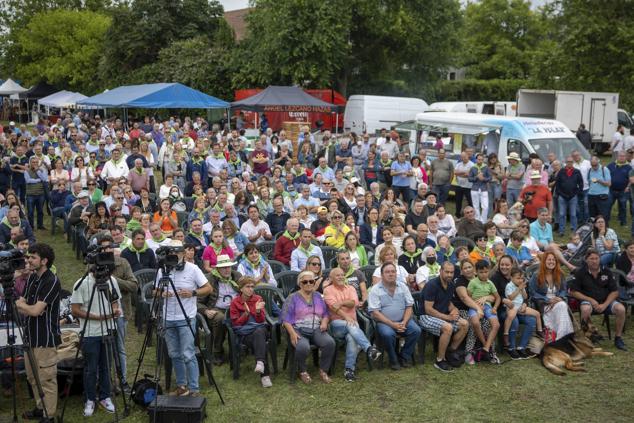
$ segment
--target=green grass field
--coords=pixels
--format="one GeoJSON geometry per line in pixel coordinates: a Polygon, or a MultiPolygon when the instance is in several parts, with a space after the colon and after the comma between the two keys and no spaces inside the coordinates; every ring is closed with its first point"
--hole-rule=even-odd
{"type": "MultiPolygon", "coordinates": [[[[586,361],[587,372],[558,377],[547,372],[537,360],[510,362],[497,366],[485,364],[461,368],[450,374],[444,374],[432,368],[433,348],[429,347],[425,365],[397,372],[386,369],[367,372],[364,360],[359,360],[358,380],[350,385],[343,380],[343,352],[339,353],[334,383],[328,386],[316,380],[316,369],[309,365],[315,380],[311,386],[289,384],[286,372],[273,376],[274,386],[266,391],[260,387],[258,378],[252,371],[253,361],[251,356],[243,362],[241,379],[233,382],[227,365],[215,368],[214,373],[227,404],[221,406],[214,389],[201,377],[201,386],[208,401],[207,412],[211,421],[231,422],[238,421],[363,421],[378,422],[390,419],[396,421],[490,421],[526,422],[579,420],[589,422],[612,421],[630,421],[634,408],[634,392],[630,387],[634,369],[631,352],[618,352],[607,339],[602,345],[616,356],[586,361]]],[[[57,255],[56,264],[65,288],[69,289],[82,272],[84,266],[75,259],[72,249],[60,236],[54,238],[40,230],[37,238],[54,246],[57,255]]],[[[127,338],[129,378],[134,373],[143,336],[130,326],[127,338]]],[[[69,400],[66,415],[66,421],[82,420],[82,399],[76,395],[69,400]]],[[[31,408],[33,403],[26,398],[26,382],[19,381],[20,410],[31,408]]],[[[125,421],[144,422],[149,418],[139,407],[133,405],[131,414],[125,421]]],[[[9,417],[11,405],[7,397],[0,400],[0,422],[9,417]]],[[[111,421],[111,416],[98,409],[90,420],[97,422],[111,421]]],[[[154,353],[150,348],[143,372],[153,372],[154,353]]],[[[634,350],[631,321],[628,321],[625,342],[634,350]]],[[[624,239],[628,234],[618,228],[624,239]]],[[[278,356],[281,369],[283,355],[278,356]]]]}

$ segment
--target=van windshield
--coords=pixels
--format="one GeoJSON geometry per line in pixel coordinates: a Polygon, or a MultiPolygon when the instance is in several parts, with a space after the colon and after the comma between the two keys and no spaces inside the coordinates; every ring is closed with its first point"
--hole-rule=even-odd
{"type": "Polygon", "coordinates": [[[550,152],[554,152],[557,159],[563,160],[575,150],[579,151],[584,159],[590,160],[590,155],[577,138],[544,138],[540,139],[530,139],[529,142],[531,144],[535,151],[544,162],[547,162],[547,157],[550,152]]]}

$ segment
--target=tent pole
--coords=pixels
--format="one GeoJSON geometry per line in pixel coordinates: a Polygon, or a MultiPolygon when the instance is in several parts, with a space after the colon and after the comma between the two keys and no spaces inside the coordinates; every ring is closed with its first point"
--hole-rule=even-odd
{"type": "Polygon", "coordinates": [[[338,121],[339,113],[336,113],[336,120],[335,135],[338,136],[338,121]]]}

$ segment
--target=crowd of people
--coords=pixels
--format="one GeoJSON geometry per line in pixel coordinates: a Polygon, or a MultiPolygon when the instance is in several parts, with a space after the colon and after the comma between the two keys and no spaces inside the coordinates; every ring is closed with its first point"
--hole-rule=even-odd
{"type": "MultiPolygon", "coordinates": [[[[272,335],[267,313],[280,320],[294,349],[301,382],[312,383],[305,361],[313,345],[320,350],[319,379],[328,384],[337,338],[346,342],[344,379],[355,381],[357,355],[361,350],[373,361],[385,354],[393,370],[410,366],[422,330],[438,338],[434,367],[442,371],[477,362],[500,363],[495,346],[515,361],[536,356],[527,347],[532,335],[553,342],[574,333],[569,300],[575,298],[585,321],[593,314],[616,314],[615,347],[626,350],[622,335],[625,319],[613,266],[634,282],[634,242],[623,243],[609,225],[612,205],[617,201],[619,224],[627,225],[627,204],[634,178],[632,151],[618,151],[614,162],[604,167],[597,156],[587,161],[578,150],[562,161],[551,153],[545,162],[535,154],[526,165],[511,151],[506,168],[495,154],[487,155],[467,145],[455,162],[440,145],[432,158],[424,148],[412,155],[409,144],[394,131],[334,137],[328,130],[312,134],[308,126],[292,141],[283,130],[265,129],[255,141],[204,120],[173,117],[163,121],[148,116],[130,124],[81,112],[32,127],[8,125],[0,135],[0,202],[0,241],[29,254],[29,267],[16,273],[17,307],[31,319],[45,319],[41,308],[55,312],[53,298],[61,298],[52,253],[35,240],[44,228],[44,213],[51,215],[52,233],[80,233],[86,244],[104,245],[117,256],[111,282],[119,294],[108,317],[87,309],[87,297],[94,278],[70,296],[71,316],[92,322],[84,344],[86,416],[93,415],[97,403],[109,412],[114,411],[109,386],[101,382],[97,393],[94,382],[105,377],[104,349],[96,321],[109,320],[117,327],[124,389],[129,389],[125,375],[126,326],[139,288],[135,272],[157,268],[156,250],[163,246],[184,247],[172,276],[184,309],[178,308],[172,291],[166,293],[166,345],[176,376],[175,396],[199,395],[194,339],[197,312],[203,315],[212,332],[214,365],[226,362],[226,321],[255,355],[255,369],[264,387],[272,386],[266,347],[272,335]],[[258,292],[258,286],[282,287],[278,266],[298,273],[282,304],[268,304],[258,292]],[[37,291],[37,268],[56,289],[55,295],[37,291]],[[583,238],[575,231],[592,217],[592,236],[583,238]],[[570,236],[569,242],[556,242],[553,232],[570,236]],[[455,210],[449,199],[451,191],[455,197],[455,210]],[[41,258],[36,267],[30,257],[41,258]]],[[[54,335],[40,346],[53,349],[60,341],[54,335]]],[[[42,416],[41,402],[28,416],[42,416]]],[[[49,417],[55,414],[54,402],[47,403],[49,417]]]]}

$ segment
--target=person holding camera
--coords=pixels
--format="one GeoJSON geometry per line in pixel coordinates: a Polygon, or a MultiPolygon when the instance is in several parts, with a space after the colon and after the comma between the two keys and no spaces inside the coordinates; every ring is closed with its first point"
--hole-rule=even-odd
{"type": "Polygon", "coordinates": [[[74,284],[71,299],[71,314],[80,320],[80,326],[83,330],[82,352],[84,359],[83,383],[86,401],[84,411],[84,417],[93,416],[97,400],[96,384],[98,380],[99,394],[98,403],[107,413],[115,413],[115,406],[111,398],[111,384],[109,364],[115,357],[108,357],[107,345],[108,341],[103,337],[108,336],[108,330],[116,328],[115,319],[123,315],[120,305],[121,294],[116,278],[110,277],[103,281],[98,281],[95,266],[91,265],[85,278],[79,280],[74,284]],[[97,283],[106,285],[103,290],[97,283]]]}
{"type": "Polygon", "coordinates": [[[520,200],[524,205],[524,216],[530,220],[530,222],[537,220],[538,214],[538,210],[542,208],[546,208],[550,216],[552,216],[553,208],[553,199],[552,194],[548,187],[542,183],[542,176],[539,171],[533,170],[530,174],[531,185],[525,186],[520,193],[520,200]]]}
{"type": "Polygon", "coordinates": [[[57,348],[61,343],[61,338],[59,326],[59,314],[61,286],[59,280],[50,270],[55,258],[54,250],[50,246],[41,243],[32,245],[28,251],[28,269],[32,271],[28,279],[24,296],[17,299],[15,303],[18,311],[25,316],[24,327],[24,335],[28,339],[36,362],[31,363],[28,354],[24,356],[28,382],[36,393],[36,376],[39,380],[44,394],[43,400],[36,396],[36,406],[33,410],[25,412],[23,416],[26,419],[40,419],[40,422],[53,422],[57,407],[58,390],[57,383],[57,348]]]}
{"type": "MultiPolygon", "coordinates": [[[[202,270],[194,264],[183,261],[184,254],[182,241],[173,240],[169,247],[163,247],[157,251],[160,266],[164,262],[177,261],[178,263],[168,275],[174,284],[169,284],[163,294],[165,301],[163,309],[166,325],[165,338],[168,354],[172,362],[176,377],[177,389],[170,394],[177,396],[197,396],[199,392],[199,370],[196,355],[195,344],[197,301],[197,296],[205,296],[211,293],[212,288],[202,270]],[[166,249],[166,255],[161,257],[162,253],[161,249],[166,249]],[[177,294],[183,307],[179,305],[177,294]]],[[[163,269],[159,269],[156,280],[160,280],[163,275],[163,269]]]]}
{"type": "Polygon", "coordinates": [[[127,329],[127,316],[133,316],[132,301],[132,296],[137,294],[139,286],[129,262],[120,256],[120,250],[115,251],[114,246],[115,242],[112,236],[106,235],[99,240],[99,244],[107,253],[114,252],[114,268],[111,275],[116,279],[122,295],[121,299],[122,313],[117,319],[117,346],[121,365],[122,383],[125,394],[129,394],[130,387],[127,381],[126,375],[127,371],[127,356],[125,346],[125,341],[127,329]]]}

